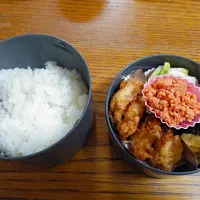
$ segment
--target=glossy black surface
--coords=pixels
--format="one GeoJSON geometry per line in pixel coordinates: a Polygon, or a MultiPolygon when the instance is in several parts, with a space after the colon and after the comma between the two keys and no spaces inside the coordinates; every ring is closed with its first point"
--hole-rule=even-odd
{"type": "Polygon", "coordinates": [[[140,59],[135,61],[122,70],[114,79],[108,91],[105,107],[106,117],[107,122],[110,132],[110,138],[116,148],[117,152],[120,153],[121,156],[130,166],[135,167],[140,171],[151,177],[164,178],[195,173],[200,171],[200,169],[191,171],[179,172],[168,172],[157,169],[154,168],[149,166],[133,157],[131,154],[124,146],[118,138],[117,134],[114,129],[109,118],[109,104],[112,97],[118,88],[119,84],[122,80],[125,77],[133,71],[139,69],[143,69],[143,71],[163,65],[164,62],[170,62],[171,66],[174,67],[181,67],[185,68],[189,70],[191,76],[196,76],[200,81],[200,65],[196,62],[186,58],[173,55],[153,55],[155,56],[151,56],[140,59]]]}
{"type": "Polygon", "coordinates": [[[22,167],[34,169],[43,169],[51,167],[63,160],[69,160],[83,145],[86,139],[92,125],[93,119],[93,108],[92,95],[91,78],[89,70],[87,64],[77,50],[68,43],[58,38],[46,35],[33,34],[29,35],[24,35],[8,39],[0,43],[0,56],[1,64],[0,68],[8,69],[18,67],[27,68],[28,65],[32,68],[44,68],[44,63],[50,60],[57,61],[58,65],[65,67],[69,69],[75,69],[81,74],[89,89],[89,98],[86,106],[84,112],[71,131],[67,133],[63,138],[53,145],[44,150],[34,154],[26,156],[18,157],[6,157],[0,156],[0,160],[6,160],[13,163],[20,164],[22,167]]]}

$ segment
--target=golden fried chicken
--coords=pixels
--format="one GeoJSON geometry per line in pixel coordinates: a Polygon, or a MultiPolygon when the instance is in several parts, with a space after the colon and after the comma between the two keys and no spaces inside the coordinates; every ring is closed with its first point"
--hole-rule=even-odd
{"type": "Polygon", "coordinates": [[[142,117],[144,113],[145,109],[145,105],[144,100],[143,100],[141,95],[138,95],[136,101],[132,101],[125,112],[124,111],[124,116],[123,120],[118,123],[117,128],[118,131],[121,139],[124,140],[131,135],[135,133],[139,124],[140,120],[142,117]]]}
{"type": "Polygon", "coordinates": [[[142,161],[144,161],[148,158],[152,158],[152,154],[154,151],[154,149],[153,144],[159,139],[160,139],[163,133],[162,131],[161,124],[160,120],[156,118],[152,115],[148,115],[145,119],[145,120],[141,125],[141,127],[137,129],[136,133],[131,136],[130,143],[130,152],[137,158],[142,161]]]}
{"type": "Polygon", "coordinates": [[[130,79],[125,79],[120,83],[120,87],[119,88],[121,89],[125,87],[129,80],[130,79]]]}
{"type": "Polygon", "coordinates": [[[162,138],[155,143],[155,150],[153,154],[153,157],[150,158],[150,162],[152,167],[158,168],[162,170],[168,171],[172,171],[173,169],[179,161],[181,161],[182,158],[183,148],[181,139],[179,135],[173,135],[173,131],[169,129],[167,132],[163,134],[162,138]]]}
{"type": "Polygon", "coordinates": [[[134,78],[130,77],[129,79],[122,81],[120,85],[120,89],[115,93],[111,100],[110,107],[110,116],[113,123],[119,123],[122,119],[124,112],[127,108],[129,104],[137,99],[138,94],[140,94],[143,87],[143,82],[139,80],[135,80],[134,78]]]}

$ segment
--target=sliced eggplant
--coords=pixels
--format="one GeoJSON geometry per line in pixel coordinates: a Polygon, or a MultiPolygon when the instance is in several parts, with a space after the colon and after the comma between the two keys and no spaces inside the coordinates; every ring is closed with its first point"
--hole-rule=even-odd
{"type": "Polygon", "coordinates": [[[194,170],[194,167],[188,162],[184,160],[183,160],[177,164],[174,169],[173,172],[183,172],[190,171],[194,170]]]}
{"type": "Polygon", "coordinates": [[[182,138],[182,136],[181,136],[183,148],[184,148],[183,153],[183,160],[187,161],[193,168],[195,171],[198,167],[198,161],[196,156],[187,144],[182,138]]]}
{"type": "Polygon", "coordinates": [[[185,133],[181,135],[182,140],[184,141],[191,150],[196,156],[198,158],[200,158],[200,136],[198,135],[196,135],[188,133],[185,133]]]}
{"type": "Polygon", "coordinates": [[[144,83],[145,83],[147,79],[143,71],[141,70],[143,69],[138,69],[138,70],[131,72],[126,78],[125,76],[125,80],[129,79],[131,77],[135,79],[135,80],[139,80],[143,82],[144,83]]]}
{"type": "Polygon", "coordinates": [[[134,72],[132,76],[135,80],[139,80],[145,83],[146,81],[146,77],[143,71],[141,70],[143,69],[137,69],[139,70],[135,71],[135,74],[134,72]]]}

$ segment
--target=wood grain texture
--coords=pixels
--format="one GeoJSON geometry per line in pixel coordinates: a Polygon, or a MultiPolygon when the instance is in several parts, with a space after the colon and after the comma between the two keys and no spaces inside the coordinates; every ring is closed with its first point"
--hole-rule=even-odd
{"type": "Polygon", "coordinates": [[[160,53],[170,53],[185,56],[200,62],[200,0],[194,0],[5,0],[0,0],[0,40],[13,36],[26,33],[41,33],[55,35],[73,44],[82,54],[89,65],[93,79],[93,85],[96,119],[92,135],[83,149],[69,162],[63,163],[52,169],[40,172],[28,172],[4,162],[0,162],[0,199],[15,200],[35,199],[40,200],[80,199],[85,200],[90,199],[94,200],[135,199],[149,199],[156,200],[171,199],[175,200],[184,199],[199,199],[200,193],[200,178],[198,174],[171,179],[154,179],[146,177],[129,168],[116,154],[108,139],[108,130],[104,114],[104,104],[108,88],[112,80],[119,71],[132,61],[144,56],[160,53]]]}

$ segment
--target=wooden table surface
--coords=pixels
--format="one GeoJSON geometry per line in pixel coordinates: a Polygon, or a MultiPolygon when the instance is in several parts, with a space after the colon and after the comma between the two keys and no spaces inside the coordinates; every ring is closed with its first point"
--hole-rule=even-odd
{"type": "Polygon", "coordinates": [[[40,33],[49,34],[60,37],[74,45],[82,54],[89,65],[93,79],[93,86],[95,106],[95,122],[92,135],[87,143],[70,162],[61,164],[51,169],[40,172],[27,172],[8,163],[0,162],[0,199],[18,200],[25,199],[49,200],[76,199],[90,200],[139,199],[149,199],[156,200],[171,199],[175,200],[184,199],[200,199],[200,178],[198,174],[166,179],[153,179],[133,171],[115,153],[113,146],[109,144],[107,124],[104,115],[104,104],[108,88],[115,75],[128,64],[134,60],[144,56],[160,53],[170,53],[185,56],[200,62],[200,0],[194,0],[0,0],[0,40],[13,36],[26,33],[40,33]]]}

